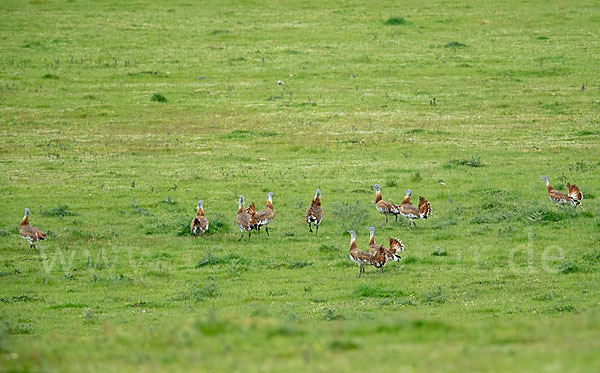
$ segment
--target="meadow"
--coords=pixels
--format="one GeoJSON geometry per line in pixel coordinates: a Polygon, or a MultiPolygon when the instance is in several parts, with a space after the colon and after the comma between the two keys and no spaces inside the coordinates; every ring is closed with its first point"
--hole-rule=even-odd
{"type": "Polygon", "coordinates": [[[2,0],[0,10],[0,372],[163,371],[481,371],[590,372],[600,370],[600,191],[600,9],[595,1],[488,1],[473,2],[429,1],[176,1],[2,0]],[[387,264],[382,275],[372,268],[359,280],[357,266],[348,259],[349,229],[357,230],[359,249],[368,249],[368,226],[375,226],[377,242],[384,244],[389,236],[401,238],[406,247],[400,262],[387,264]],[[381,184],[383,199],[399,203],[408,187],[431,202],[433,215],[410,230],[404,220],[387,222],[374,206],[373,183],[381,184]],[[275,219],[268,231],[238,243],[239,229],[234,225],[239,195],[263,208],[267,192],[274,192],[275,219]],[[584,194],[581,207],[556,206],[548,199],[542,175],[547,175],[553,186],[565,192],[567,182],[576,183],[584,194]],[[25,207],[31,208],[30,222],[49,236],[32,253],[18,232],[25,207]],[[321,188],[324,216],[318,236],[309,232],[303,215],[317,188],[321,188]],[[202,198],[210,232],[198,238],[189,236],[189,224],[202,198]]]}

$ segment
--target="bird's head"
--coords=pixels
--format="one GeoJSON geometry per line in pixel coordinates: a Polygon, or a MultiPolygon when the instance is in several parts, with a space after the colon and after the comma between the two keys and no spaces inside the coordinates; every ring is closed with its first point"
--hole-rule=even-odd
{"type": "Polygon", "coordinates": [[[370,187],[377,192],[380,192],[381,188],[380,190],[380,186],[379,184],[375,184],[370,187]]]}
{"type": "Polygon", "coordinates": [[[30,211],[29,208],[25,208],[25,215],[23,216],[28,217],[30,215],[30,211]]]}
{"type": "Polygon", "coordinates": [[[204,201],[202,200],[201,199],[198,203],[198,208],[202,208],[203,204],[204,201]]]}
{"type": "Polygon", "coordinates": [[[407,196],[410,197],[412,194],[412,190],[410,189],[406,189],[405,191],[407,196]]]}
{"type": "Polygon", "coordinates": [[[316,190],[315,199],[318,198],[320,198],[321,192],[320,193],[320,188],[316,190]]]}
{"type": "Polygon", "coordinates": [[[546,184],[547,185],[549,185],[549,181],[547,176],[541,176],[544,181],[546,184]]]}

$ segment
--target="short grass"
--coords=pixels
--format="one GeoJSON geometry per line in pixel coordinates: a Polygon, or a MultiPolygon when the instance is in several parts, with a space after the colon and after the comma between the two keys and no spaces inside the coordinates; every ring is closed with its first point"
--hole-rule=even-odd
{"type": "Polygon", "coordinates": [[[592,371],[600,369],[600,209],[598,205],[600,125],[599,7],[592,1],[477,2],[341,2],[97,1],[9,0],[1,2],[0,107],[0,371],[351,371],[592,371]],[[350,229],[357,229],[360,248],[366,249],[369,226],[375,226],[379,243],[394,235],[404,241],[407,251],[381,275],[370,267],[363,279],[347,257],[350,229]],[[400,201],[407,187],[431,201],[434,215],[410,231],[404,221],[388,223],[373,207],[372,183],[380,183],[385,200],[400,201]],[[240,243],[234,222],[239,194],[262,208],[268,191],[273,191],[276,216],[268,238],[264,232],[240,243]],[[567,181],[576,183],[585,195],[581,208],[556,207],[546,197],[542,173],[564,191],[567,181]],[[49,235],[38,253],[26,255],[28,244],[17,235],[24,208],[31,208],[31,222],[49,235]],[[302,214],[320,186],[325,216],[318,236],[309,233],[302,214]],[[203,198],[211,232],[197,239],[186,234],[198,200],[203,198]]]}

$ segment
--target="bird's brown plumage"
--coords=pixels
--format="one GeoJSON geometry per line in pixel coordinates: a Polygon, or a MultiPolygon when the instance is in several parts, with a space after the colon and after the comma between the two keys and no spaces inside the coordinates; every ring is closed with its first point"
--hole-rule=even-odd
{"type": "Polygon", "coordinates": [[[311,224],[315,225],[318,234],[318,228],[321,222],[323,215],[321,204],[320,195],[320,189],[317,189],[315,196],[311,203],[311,206],[308,207],[305,214],[305,221],[308,223],[310,232],[312,232],[311,224]]]}
{"type": "Polygon", "coordinates": [[[571,204],[575,206],[580,205],[580,201],[583,197],[577,186],[573,184],[567,183],[568,195],[555,189],[550,184],[548,179],[546,176],[542,176],[542,178],[545,182],[547,187],[548,192],[548,196],[551,201],[559,205],[566,204],[571,204]]]}
{"type": "Polygon", "coordinates": [[[47,238],[47,236],[41,232],[38,228],[34,227],[29,224],[29,210],[28,207],[25,211],[25,215],[22,220],[19,232],[21,237],[26,240],[30,243],[30,249],[36,247],[35,242],[43,240],[47,238]]]}
{"type": "Polygon", "coordinates": [[[204,233],[207,231],[209,225],[208,220],[204,215],[203,205],[203,201],[199,201],[197,211],[196,217],[192,221],[190,227],[192,235],[197,235],[199,232],[204,233]]]}

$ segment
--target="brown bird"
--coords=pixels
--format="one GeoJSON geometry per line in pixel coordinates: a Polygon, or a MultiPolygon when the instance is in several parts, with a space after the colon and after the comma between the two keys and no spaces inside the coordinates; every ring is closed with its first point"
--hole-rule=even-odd
{"type": "Polygon", "coordinates": [[[267,200],[265,209],[259,211],[256,215],[255,221],[257,226],[257,230],[260,230],[260,226],[265,226],[265,230],[268,236],[269,235],[268,226],[274,219],[275,214],[274,213],[272,198],[274,194],[275,193],[271,192],[267,193],[267,200]]]}
{"type": "Polygon", "coordinates": [[[237,215],[236,219],[236,223],[240,228],[241,232],[241,236],[238,241],[242,239],[244,234],[244,230],[248,232],[248,241],[250,241],[252,226],[255,224],[252,216],[248,213],[244,207],[244,197],[240,196],[239,202],[239,206],[237,215]]]}
{"type": "Polygon", "coordinates": [[[47,238],[45,234],[44,234],[38,229],[30,225],[29,224],[29,217],[30,211],[27,207],[25,210],[25,214],[21,223],[20,230],[19,232],[21,237],[26,240],[30,243],[30,247],[28,251],[28,255],[32,248],[37,249],[35,242],[43,240],[47,238]]]}
{"type": "Polygon", "coordinates": [[[568,195],[554,189],[550,184],[548,179],[546,176],[542,176],[542,178],[545,182],[547,187],[549,199],[556,204],[560,205],[565,204],[571,204],[575,206],[580,205],[583,196],[576,185],[574,184],[567,183],[568,195]]]}
{"type": "Polygon", "coordinates": [[[309,231],[313,233],[311,223],[315,225],[316,230],[316,234],[318,234],[318,228],[320,223],[322,219],[323,213],[321,206],[320,193],[320,189],[317,189],[314,199],[312,201],[311,206],[307,208],[305,215],[305,219],[309,226],[309,231]]]}
{"type": "Polygon", "coordinates": [[[388,221],[388,215],[395,215],[397,220],[397,216],[400,212],[398,206],[392,203],[382,200],[381,189],[377,183],[371,186],[376,192],[376,198],[375,205],[377,210],[381,213],[385,215],[386,219],[386,224],[388,221]]]}
{"type": "MultiPolygon", "coordinates": [[[[388,260],[397,261],[401,258],[399,254],[400,252],[404,251],[404,246],[401,241],[395,238],[390,238],[390,246],[391,247],[387,248],[381,245],[375,243],[374,235],[375,231],[375,227],[369,227],[370,235],[369,249],[369,253],[373,255],[380,251],[383,251],[386,261],[384,262],[384,266],[388,260]]],[[[383,272],[383,265],[380,269],[381,272],[383,272]]]]}
{"type": "Polygon", "coordinates": [[[355,241],[356,239],[356,231],[348,231],[351,235],[351,242],[349,252],[349,256],[352,261],[359,265],[359,279],[363,273],[365,273],[364,265],[371,265],[377,268],[382,267],[385,263],[385,255],[381,249],[376,252],[375,255],[370,254],[360,250],[358,248],[355,241]]]}
{"type": "Polygon", "coordinates": [[[406,190],[406,195],[399,207],[400,214],[409,220],[409,228],[412,223],[416,228],[416,224],[412,219],[427,219],[432,211],[430,203],[422,197],[419,198],[419,204],[418,208],[411,204],[410,198],[411,200],[412,191],[409,189],[406,190]]]}
{"type": "Polygon", "coordinates": [[[203,235],[207,231],[209,224],[208,220],[204,215],[203,204],[203,200],[199,200],[198,204],[196,217],[192,220],[191,225],[191,234],[197,236],[201,232],[203,235]]]}

